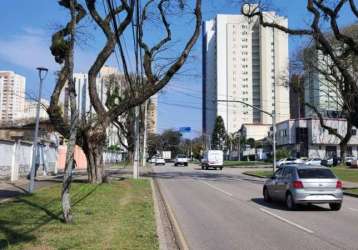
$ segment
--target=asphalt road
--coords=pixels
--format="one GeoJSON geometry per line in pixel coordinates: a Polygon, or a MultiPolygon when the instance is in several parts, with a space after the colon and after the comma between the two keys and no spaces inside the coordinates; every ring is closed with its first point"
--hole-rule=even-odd
{"type": "Polygon", "coordinates": [[[358,249],[358,198],[345,197],[342,209],[338,212],[329,210],[327,205],[303,207],[296,211],[287,211],[284,205],[279,203],[268,204],[263,201],[261,192],[262,188],[262,180],[243,175],[241,169],[207,170],[201,170],[198,166],[180,167],[167,166],[161,167],[153,167],[153,168],[165,199],[172,209],[190,249],[222,249],[318,249],[358,249]]]}

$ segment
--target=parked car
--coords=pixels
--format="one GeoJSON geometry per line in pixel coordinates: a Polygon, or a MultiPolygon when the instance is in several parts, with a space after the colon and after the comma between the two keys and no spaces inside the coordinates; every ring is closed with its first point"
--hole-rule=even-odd
{"type": "Polygon", "coordinates": [[[149,159],[149,163],[155,164],[156,160],[156,158],[154,155],[153,157],[149,159]]]}
{"type": "Polygon", "coordinates": [[[317,204],[328,203],[332,211],[333,210],[340,210],[342,205],[343,200],[342,181],[341,183],[329,168],[316,166],[314,167],[303,164],[289,164],[277,170],[272,178],[266,181],[263,187],[263,192],[264,200],[268,202],[274,200],[285,201],[287,208],[291,210],[295,210],[298,204],[317,204]]]}
{"type": "Polygon", "coordinates": [[[216,169],[219,168],[221,171],[223,168],[223,151],[221,150],[208,150],[204,152],[201,164],[202,169],[204,169],[209,170],[207,169],[212,168],[216,169]]]}
{"type": "Polygon", "coordinates": [[[165,160],[163,158],[159,157],[157,157],[155,161],[155,164],[156,166],[161,165],[165,165],[165,160]]]}
{"type": "Polygon", "coordinates": [[[357,159],[354,157],[347,157],[345,158],[346,166],[351,166],[352,165],[352,161],[357,159]]]}
{"type": "Polygon", "coordinates": [[[287,164],[300,164],[304,163],[304,160],[298,158],[290,157],[292,158],[287,158],[281,159],[277,162],[277,166],[280,167],[287,164]]]}
{"type": "Polygon", "coordinates": [[[175,159],[174,165],[177,166],[179,165],[188,166],[188,158],[184,155],[177,155],[175,159]]]}
{"type": "Polygon", "coordinates": [[[307,165],[320,166],[321,164],[321,159],[319,158],[311,158],[313,159],[309,159],[304,163],[307,165]]]}

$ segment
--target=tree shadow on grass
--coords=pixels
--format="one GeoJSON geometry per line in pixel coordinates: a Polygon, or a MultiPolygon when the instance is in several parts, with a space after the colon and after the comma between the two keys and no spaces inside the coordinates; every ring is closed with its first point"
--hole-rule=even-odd
{"type": "MultiPolygon", "coordinates": [[[[24,213],[29,211],[25,208],[28,206],[34,208],[39,211],[45,212],[46,216],[42,216],[37,220],[30,223],[22,221],[22,218],[11,218],[10,220],[6,220],[0,219],[0,233],[5,234],[5,239],[0,239],[0,249],[4,249],[9,247],[11,245],[15,245],[21,243],[33,241],[37,238],[34,233],[36,231],[42,227],[53,221],[64,222],[62,216],[62,212],[59,206],[52,206],[54,202],[59,202],[59,197],[51,200],[45,204],[40,204],[27,199],[30,195],[22,195],[15,198],[14,202],[13,202],[2,205],[9,206],[16,203],[20,203],[24,204],[24,213]]],[[[72,196],[72,208],[73,208],[92,195],[97,189],[99,185],[97,185],[83,195],[81,195],[82,191],[79,191],[72,196]]],[[[31,219],[31,214],[28,214],[29,218],[31,219]]]]}
{"type": "Polygon", "coordinates": [[[25,233],[21,233],[16,231],[11,228],[11,225],[15,225],[20,223],[15,223],[11,221],[0,220],[0,231],[5,235],[6,239],[0,239],[0,249],[5,249],[9,247],[10,245],[15,244],[21,242],[26,242],[31,241],[36,239],[36,237],[32,235],[25,233]]]}

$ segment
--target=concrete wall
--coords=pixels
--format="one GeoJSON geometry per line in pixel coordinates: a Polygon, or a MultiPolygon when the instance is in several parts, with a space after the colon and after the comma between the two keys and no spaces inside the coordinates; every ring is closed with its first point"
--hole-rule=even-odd
{"type": "MultiPolygon", "coordinates": [[[[0,179],[6,179],[17,180],[19,177],[26,176],[30,171],[32,160],[32,144],[27,142],[16,141],[0,141],[0,150],[1,154],[0,169],[0,179]]],[[[56,171],[57,152],[55,148],[48,145],[40,145],[39,150],[39,154],[37,158],[37,162],[38,168],[37,174],[39,175],[51,173],[55,173],[56,171]]]]}

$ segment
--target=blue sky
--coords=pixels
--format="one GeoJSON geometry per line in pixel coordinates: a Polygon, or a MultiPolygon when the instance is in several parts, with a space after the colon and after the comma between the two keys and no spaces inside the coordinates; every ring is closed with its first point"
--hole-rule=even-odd
{"type": "MultiPolygon", "coordinates": [[[[50,70],[44,89],[44,95],[48,100],[54,85],[54,73],[59,68],[54,61],[49,50],[51,35],[57,28],[67,20],[67,13],[53,0],[0,0],[0,7],[2,13],[0,17],[0,70],[12,70],[19,74],[24,75],[27,79],[27,93],[31,96],[37,95],[38,77],[35,69],[39,66],[47,66],[50,70]]],[[[199,135],[201,128],[201,40],[200,38],[192,53],[192,57],[181,74],[175,77],[170,83],[159,95],[158,120],[158,131],[169,128],[176,128],[189,125],[194,131],[186,137],[193,137],[199,135]]],[[[96,54],[103,45],[103,39],[101,34],[90,21],[86,20],[82,31],[89,34],[82,41],[76,52],[76,72],[86,72],[90,64],[94,59],[96,54]]],[[[274,9],[280,14],[288,17],[290,28],[304,27],[309,23],[310,17],[305,10],[305,0],[274,0],[274,9]]],[[[217,13],[236,14],[240,13],[240,6],[233,1],[225,0],[207,1],[203,0],[203,16],[204,20],[212,19],[217,13]]],[[[179,18],[171,20],[180,24],[177,26],[172,25],[175,35],[176,48],[182,46],[185,39],[189,34],[188,30],[190,26],[189,22],[194,20],[189,18],[187,22],[183,22],[179,18]]],[[[291,55],[302,44],[302,38],[291,37],[289,41],[289,47],[291,55]]],[[[340,19],[342,23],[346,24],[354,21],[346,9],[340,19]]],[[[147,34],[148,40],[153,41],[160,32],[156,29],[156,33],[147,34]]],[[[115,60],[111,58],[106,64],[116,66],[115,60]]],[[[128,40],[128,52],[132,47],[128,40]]]]}

